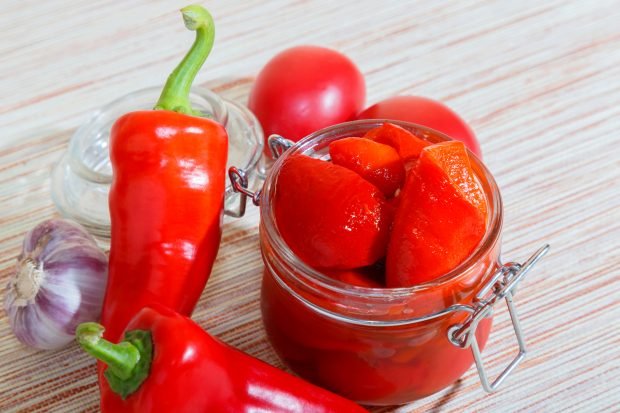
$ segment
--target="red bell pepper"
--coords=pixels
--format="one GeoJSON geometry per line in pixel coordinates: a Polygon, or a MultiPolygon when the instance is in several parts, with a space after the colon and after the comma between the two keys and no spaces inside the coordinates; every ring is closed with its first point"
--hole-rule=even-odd
{"type": "Polygon", "coordinates": [[[87,352],[108,365],[101,383],[101,411],[117,413],[132,412],[148,413],[251,412],[336,412],[340,413],[366,412],[359,405],[302,380],[235,349],[213,338],[190,319],[163,307],[143,309],[130,321],[122,343],[114,344],[102,338],[103,326],[95,323],[84,323],[79,326],[76,333],[78,342],[87,352]]]}
{"type": "Polygon", "coordinates": [[[182,10],[186,28],[196,31],[196,39],[190,51],[168,79],[155,110],[128,113],[117,120],[112,129],[110,144],[110,155],[113,168],[113,179],[109,199],[111,218],[111,246],[108,281],[101,321],[106,329],[106,337],[116,341],[132,316],[145,306],[156,303],[165,305],[185,315],[192,312],[208,280],[221,238],[221,223],[224,199],[228,142],[227,134],[223,126],[212,120],[200,116],[190,107],[189,94],[191,83],[212,48],[214,36],[214,27],[211,15],[201,6],[188,6],[182,10]]]}

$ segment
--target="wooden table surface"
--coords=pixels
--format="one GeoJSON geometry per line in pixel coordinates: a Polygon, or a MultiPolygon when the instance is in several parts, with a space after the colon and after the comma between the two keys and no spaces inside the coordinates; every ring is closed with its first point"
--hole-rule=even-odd
{"type": "MultiPolygon", "coordinates": [[[[617,1],[382,1],[250,1],[206,1],[216,19],[217,45],[196,82],[245,103],[254,75],[275,52],[296,44],[317,44],[336,48],[352,58],[366,76],[369,103],[396,94],[417,94],[442,100],[463,116],[477,132],[486,162],[501,187],[505,205],[504,260],[522,260],[544,243],[551,243],[552,251],[522,283],[516,299],[530,353],[499,394],[487,395],[481,390],[474,367],[452,388],[395,411],[464,412],[619,411],[620,395],[620,304],[620,15],[617,1]]],[[[96,107],[133,90],[161,84],[193,39],[183,27],[177,10],[186,3],[178,1],[1,1],[0,23],[0,283],[4,285],[11,276],[24,232],[43,220],[57,214],[50,199],[50,170],[66,147],[70,135],[96,107]]],[[[193,318],[224,341],[277,366],[282,366],[265,338],[258,305],[259,284],[262,268],[257,239],[258,210],[250,207],[246,218],[226,222],[221,250],[211,279],[193,318]]],[[[0,411],[98,411],[98,399],[94,363],[74,345],[57,352],[39,352],[24,347],[12,336],[5,313],[0,312],[0,411]]],[[[505,314],[502,310],[484,358],[494,372],[516,352],[505,314]]]]}

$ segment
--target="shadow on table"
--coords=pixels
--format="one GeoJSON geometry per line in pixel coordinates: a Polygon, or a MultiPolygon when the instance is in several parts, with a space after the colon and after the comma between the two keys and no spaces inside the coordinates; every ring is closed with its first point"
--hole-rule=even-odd
{"type": "Polygon", "coordinates": [[[449,391],[445,394],[438,400],[436,402],[433,407],[428,410],[429,413],[438,413],[442,411],[444,406],[451,400],[455,397],[458,391],[462,386],[462,380],[459,380],[453,384],[449,391]]]}
{"type": "Polygon", "coordinates": [[[418,402],[412,402],[411,404],[403,406],[391,406],[370,408],[371,413],[384,413],[393,412],[406,413],[421,411],[428,413],[440,413],[444,410],[444,406],[456,397],[459,390],[462,386],[462,380],[459,380],[450,387],[444,390],[445,394],[439,399],[433,403],[430,407],[424,406],[425,411],[420,409],[424,408],[418,402]]]}

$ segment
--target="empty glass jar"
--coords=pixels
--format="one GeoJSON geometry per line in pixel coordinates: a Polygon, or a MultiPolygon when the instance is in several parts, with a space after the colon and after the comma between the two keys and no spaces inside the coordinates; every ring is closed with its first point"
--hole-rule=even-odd
{"type": "MultiPolygon", "coordinates": [[[[108,208],[108,193],[112,178],[112,172],[109,156],[109,135],[111,127],[118,117],[130,111],[150,109],[157,100],[161,91],[159,86],[136,91],[119,98],[96,111],[88,121],[76,130],[70,141],[68,149],[54,169],[52,176],[52,198],[61,214],[82,224],[93,234],[102,240],[110,237],[110,218],[108,208]]],[[[249,174],[253,173],[262,154],[263,142],[263,132],[256,118],[245,106],[224,98],[209,90],[201,88],[192,88],[190,99],[194,108],[224,125],[229,135],[229,144],[228,165],[243,165],[249,174]]],[[[235,209],[238,204],[238,195],[228,185],[225,198],[226,213],[230,215],[239,214],[235,209]]]]}

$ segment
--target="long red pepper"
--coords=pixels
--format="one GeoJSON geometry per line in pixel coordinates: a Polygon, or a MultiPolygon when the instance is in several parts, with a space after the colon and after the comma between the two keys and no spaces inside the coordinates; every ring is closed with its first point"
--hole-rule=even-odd
{"type": "Polygon", "coordinates": [[[222,125],[198,115],[190,106],[189,93],[192,81],[212,48],[214,37],[214,26],[212,16],[201,6],[189,6],[181,10],[187,28],[196,31],[196,39],[191,49],[168,79],[155,110],[128,113],[117,120],[112,129],[110,145],[113,179],[109,199],[111,218],[111,246],[108,281],[101,321],[106,329],[106,337],[116,341],[132,316],[145,306],[156,303],[165,305],[188,316],[193,310],[209,277],[220,242],[228,143],[227,133],[222,125]]]}
{"type": "Polygon", "coordinates": [[[83,323],[77,329],[77,340],[87,352],[108,365],[104,379],[101,384],[101,409],[103,413],[123,413],[127,412],[161,413],[288,412],[309,413],[332,412],[344,413],[365,412],[359,405],[302,380],[235,349],[213,338],[190,319],[163,307],[142,309],[127,326],[124,341],[114,344],[102,338],[103,327],[95,323],[83,323]]]}

